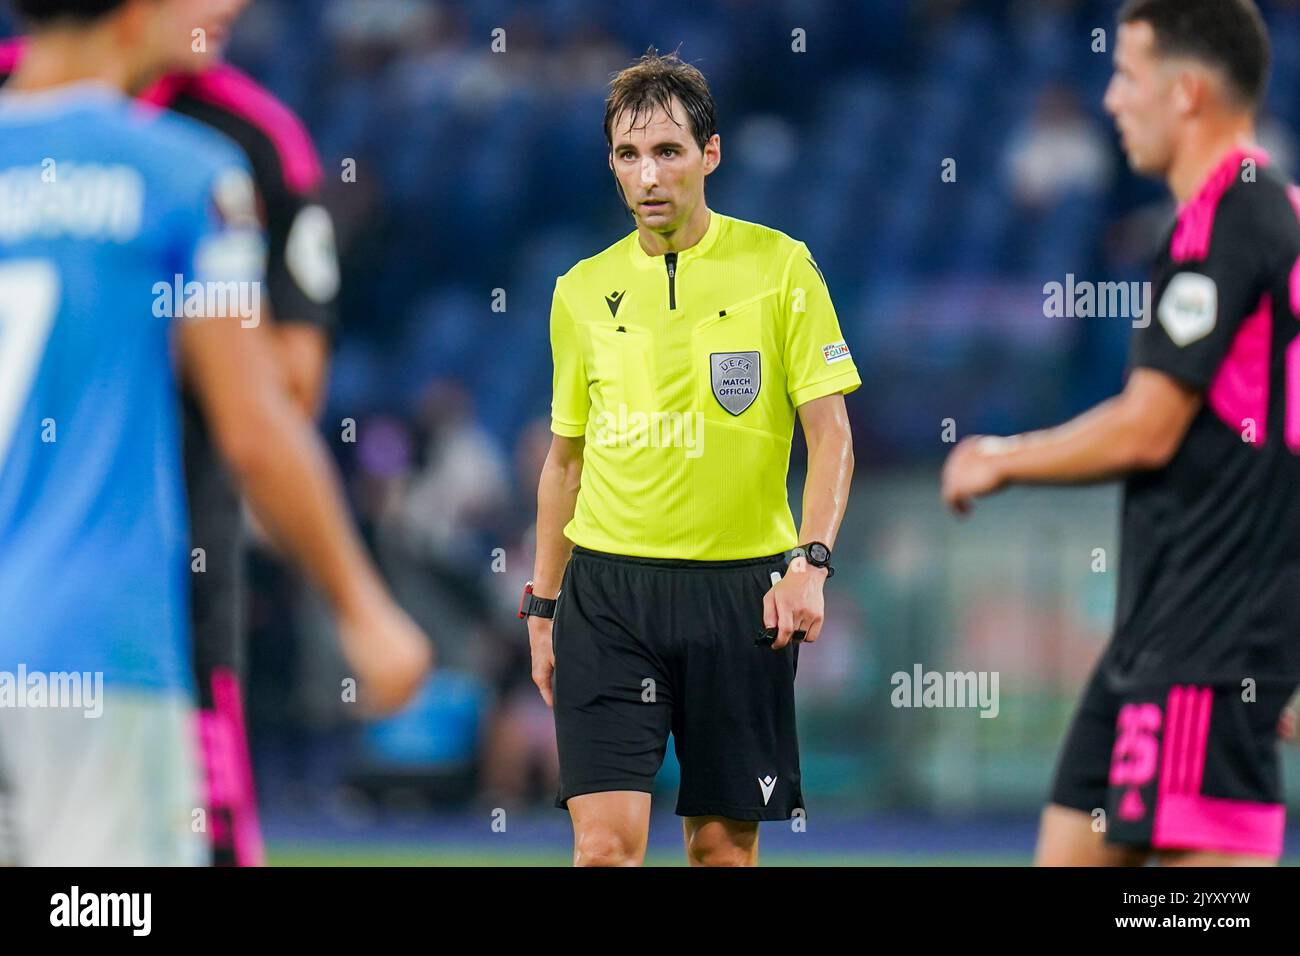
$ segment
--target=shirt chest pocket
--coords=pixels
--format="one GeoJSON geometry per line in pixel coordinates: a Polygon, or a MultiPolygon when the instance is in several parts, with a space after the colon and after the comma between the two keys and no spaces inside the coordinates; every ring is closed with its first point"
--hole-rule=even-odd
{"type": "Polygon", "coordinates": [[[777,300],[773,291],[740,302],[697,324],[692,338],[697,398],[701,407],[709,410],[707,414],[719,414],[724,418],[741,418],[766,396],[776,379],[776,353],[773,342],[767,340],[772,324],[765,319],[777,300]]]}
{"type": "Polygon", "coordinates": [[[654,371],[656,358],[653,347],[653,338],[649,330],[633,325],[604,323],[590,325],[592,352],[591,368],[593,381],[601,407],[615,412],[621,404],[632,410],[652,408],[655,402],[654,371]]]}

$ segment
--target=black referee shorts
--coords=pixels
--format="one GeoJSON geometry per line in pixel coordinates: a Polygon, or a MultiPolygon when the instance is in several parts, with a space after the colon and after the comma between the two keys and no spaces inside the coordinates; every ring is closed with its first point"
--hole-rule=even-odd
{"type": "Polygon", "coordinates": [[[556,805],[564,809],[570,796],[620,790],[650,791],[672,731],[682,774],[676,813],[683,816],[717,815],[739,820],[784,820],[802,807],[794,693],[798,647],[795,641],[780,651],[754,644],[763,631],[763,598],[771,586],[771,571],[785,572],[783,555],[736,561],[689,561],[624,557],[575,547],[562,582],[553,629],[556,666],[553,687],[561,782],[556,805]]]}

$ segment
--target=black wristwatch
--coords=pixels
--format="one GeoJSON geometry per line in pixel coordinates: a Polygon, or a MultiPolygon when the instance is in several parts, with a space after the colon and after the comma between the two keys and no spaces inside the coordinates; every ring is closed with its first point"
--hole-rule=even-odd
{"type": "Polygon", "coordinates": [[[806,545],[800,545],[790,550],[786,556],[787,566],[795,557],[803,556],[809,565],[827,570],[827,580],[835,574],[834,568],[830,564],[831,553],[829,548],[821,542],[812,542],[806,545]]]}
{"type": "Polygon", "coordinates": [[[558,598],[554,599],[546,599],[538,597],[533,593],[534,581],[528,581],[524,589],[518,614],[518,619],[525,619],[530,616],[535,616],[547,619],[553,619],[558,598]]]}

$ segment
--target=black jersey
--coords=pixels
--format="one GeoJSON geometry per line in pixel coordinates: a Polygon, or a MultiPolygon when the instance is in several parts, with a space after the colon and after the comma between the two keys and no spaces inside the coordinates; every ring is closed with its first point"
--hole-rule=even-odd
{"type": "Polygon", "coordinates": [[[1155,369],[1202,391],[1204,402],[1173,459],[1163,469],[1131,475],[1125,486],[1116,631],[1104,663],[1112,682],[1133,685],[1171,681],[1295,683],[1300,677],[1300,333],[1300,193],[1271,169],[1264,152],[1241,150],[1227,156],[1193,199],[1184,205],[1154,271],[1152,305],[1146,325],[1136,330],[1131,344],[1131,366],[1155,369]]]}

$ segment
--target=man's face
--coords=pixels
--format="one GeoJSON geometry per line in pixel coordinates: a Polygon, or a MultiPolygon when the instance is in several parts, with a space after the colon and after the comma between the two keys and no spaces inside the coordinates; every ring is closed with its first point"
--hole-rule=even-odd
{"type": "Polygon", "coordinates": [[[687,116],[675,98],[671,101],[672,115],[658,108],[647,118],[641,117],[636,129],[632,129],[626,112],[615,117],[612,127],[611,167],[638,224],[658,233],[673,233],[683,225],[703,200],[705,178],[720,163],[720,141],[716,134],[700,149],[691,133],[687,116]]]}
{"type": "Polygon", "coordinates": [[[1179,72],[1177,65],[1161,58],[1156,54],[1154,29],[1149,23],[1138,21],[1120,25],[1114,60],[1115,70],[1106,92],[1103,106],[1114,119],[1131,168],[1144,175],[1163,176],[1172,162],[1176,126],[1185,106],[1185,100],[1179,87],[1179,72]]]}

